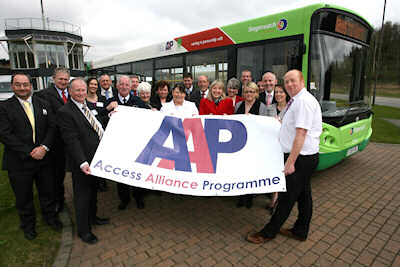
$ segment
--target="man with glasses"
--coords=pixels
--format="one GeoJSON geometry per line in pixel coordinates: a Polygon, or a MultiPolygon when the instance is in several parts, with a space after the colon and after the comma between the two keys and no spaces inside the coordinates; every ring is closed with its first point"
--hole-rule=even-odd
{"type": "Polygon", "coordinates": [[[16,206],[20,220],[20,226],[28,240],[32,240],[36,238],[36,214],[33,202],[33,182],[35,182],[39,197],[43,220],[53,229],[57,231],[61,230],[63,226],[57,218],[55,207],[54,176],[54,163],[51,154],[55,133],[54,117],[47,102],[36,96],[32,98],[32,86],[30,76],[21,73],[13,75],[11,79],[11,87],[14,92],[14,96],[0,103],[0,142],[4,143],[3,165],[3,169],[8,171],[9,180],[15,195],[16,201],[16,206]]]}

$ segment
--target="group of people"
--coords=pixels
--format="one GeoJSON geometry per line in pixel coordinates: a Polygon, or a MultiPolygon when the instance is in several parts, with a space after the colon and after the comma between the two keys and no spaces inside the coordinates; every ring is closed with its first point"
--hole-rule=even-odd
{"type": "MultiPolygon", "coordinates": [[[[299,201],[299,218],[291,232],[294,237],[306,238],[311,217],[312,204],[309,178],[318,163],[319,130],[322,126],[319,104],[305,89],[302,73],[296,70],[289,71],[284,77],[285,85],[279,84],[274,72],[265,72],[259,85],[252,81],[251,71],[243,70],[240,80],[233,78],[229,80],[226,86],[221,80],[215,80],[211,84],[205,74],[198,77],[197,88],[193,86],[193,76],[189,73],[183,74],[183,83],[176,83],[171,90],[167,81],[158,81],[155,86],[155,94],[152,95],[151,85],[146,82],[141,82],[138,76],[120,76],[114,89],[110,76],[106,74],[100,76],[99,81],[95,78],[84,79],[75,77],[71,82],[69,70],[64,68],[56,68],[53,75],[54,85],[32,95],[32,84],[29,76],[21,73],[12,76],[11,85],[15,96],[0,103],[0,141],[5,145],[3,164],[3,169],[8,170],[10,182],[16,197],[16,204],[21,223],[21,227],[27,239],[34,239],[37,235],[35,230],[36,218],[32,194],[32,183],[36,183],[44,221],[57,231],[63,227],[56,215],[64,209],[64,189],[63,182],[66,170],[72,172],[74,203],[78,236],[85,242],[91,245],[99,241],[92,231],[92,226],[108,224],[110,219],[97,217],[97,192],[109,190],[106,181],[91,175],[90,164],[110,117],[119,105],[158,110],[166,114],[183,116],[247,114],[272,116],[282,121],[280,140],[285,156],[285,169],[287,193],[274,193],[269,208],[275,210],[270,222],[262,231],[246,236],[249,242],[262,243],[273,238],[289,214],[295,202],[299,201]]],[[[142,209],[145,205],[143,198],[145,190],[124,184],[118,182],[119,210],[125,210],[133,195],[137,208],[142,209]]],[[[246,195],[239,198],[238,206],[252,207],[253,195],[246,195]]]]}

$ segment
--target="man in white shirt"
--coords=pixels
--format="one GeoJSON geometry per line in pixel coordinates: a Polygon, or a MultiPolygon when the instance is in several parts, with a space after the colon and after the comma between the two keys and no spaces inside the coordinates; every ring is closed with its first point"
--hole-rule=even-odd
{"type": "Polygon", "coordinates": [[[287,106],[287,110],[282,122],[279,136],[279,140],[284,154],[285,163],[283,171],[286,177],[286,192],[279,193],[278,204],[268,224],[259,232],[247,235],[247,240],[252,243],[260,244],[275,238],[277,233],[302,241],[307,239],[310,224],[312,215],[312,202],[310,180],[311,175],[315,170],[319,162],[319,137],[322,132],[322,116],[320,106],[318,102],[305,88],[304,78],[301,72],[297,70],[292,70],[287,72],[284,78],[285,87],[291,98],[287,106]],[[292,209],[297,201],[299,213],[293,228],[289,229],[281,228],[289,216],[292,209]]]}
{"type": "Polygon", "coordinates": [[[272,103],[276,103],[276,100],[274,98],[274,90],[275,86],[277,83],[277,79],[275,74],[271,72],[266,72],[262,77],[263,86],[265,91],[261,93],[260,92],[259,98],[261,102],[268,106],[272,104],[272,103]]]}

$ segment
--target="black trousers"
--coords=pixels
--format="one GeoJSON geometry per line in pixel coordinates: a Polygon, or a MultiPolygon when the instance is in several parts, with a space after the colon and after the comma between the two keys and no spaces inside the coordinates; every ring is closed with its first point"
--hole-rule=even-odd
{"type": "Polygon", "coordinates": [[[78,235],[91,232],[92,226],[94,222],[97,210],[97,189],[98,177],[90,175],[86,175],[80,171],[73,171],[72,174],[73,185],[74,203],[75,210],[76,216],[76,222],[78,235]]]}
{"type": "Polygon", "coordinates": [[[144,189],[137,187],[136,187],[121,183],[117,183],[117,188],[119,199],[120,197],[121,202],[125,203],[129,203],[131,198],[130,197],[130,189],[132,190],[132,194],[136,201],[137,202],[143,201],[144,189]]]}
{"type": "Polygon", "coordinates": [[[66,174],[65,169],[65,158],[64,151],[59,151],[57,154],[57,159],[55,163],[55,182],[56,202],[57,204],[61,204],[63,203],[65,199],[64,194],[65,194],[64,183],[64,179],[66,174]]]}
{"type": "MultiPolygon", "coordinates": [[[[315,170],[319,162],[319,154],[305,156],[299,155],[295,163],[295,171],[293,174],[286,176],[286,182],[287,192],[279,192],[278,203],[276,209],[269,222],[259,233],[264,237],[275,238],[280,229],[289,216],[292,209],[296,202],[298,203],[298,208],[299,214],[292,231],[295,235],[306,238],[308,234],[310,224],[312,215],[312,200],[310,180],[311,176],[315,170]]],[[[290,154],[285,154],[285,163],[289,155],[290,154]]]]}
{"type": "Polygon", "coordinates": [[[55,207],[54,176],[54,167],[50,165],[29,169],[9,170],[8,173],[9,179],[16,198],[16,206],[20,219],[20,227],[25,231],[35,230],[36,221],[36,213],[33,201],[33,182],[35,182],[41,207],[43,220],[47,223],[50,223],[54,221],[56,217],[55,207]]]}

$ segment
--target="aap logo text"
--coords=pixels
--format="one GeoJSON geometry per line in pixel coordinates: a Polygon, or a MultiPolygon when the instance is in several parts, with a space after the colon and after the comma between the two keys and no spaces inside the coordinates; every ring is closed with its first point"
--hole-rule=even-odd
{"type": "Polygon", "coordinates": [[[182,119],[170,116],[165,116],[160,127],[157,131],[151,138],[136,160],[136,162],[148,165],[152,165],[156,157],[161,159],[157,167],[169,169],[174,169],[179,171],[192,172],[191,163],[195,163],[197,172],[200,173],[216,173],[217,167],[218,154],[223,153],[234,153],[241,150],[246,144],[247,140],[247,130],[243,123],[235,120],[215,119],[205,119],[204,124],[204,128],[200,118],[187,118],[182,121],[182,119]],[[220,141],[220,130],[226,130],[230,132],[231,136],[230,140],[224,142],[220,141]],[[173,148],[165,147],[164,144],[171,133],[173,144],[173,148]],[[188,151],[187,141],[190,135],[192,136],[193,146],[193,151],[188,151]]]}

